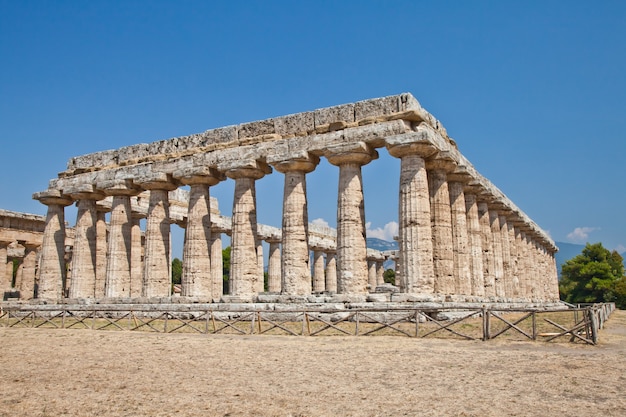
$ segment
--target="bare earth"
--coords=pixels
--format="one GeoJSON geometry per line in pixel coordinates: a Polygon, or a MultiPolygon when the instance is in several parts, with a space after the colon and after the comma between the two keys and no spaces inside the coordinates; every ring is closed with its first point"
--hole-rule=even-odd
{"type": "Polygon", "coordinates": [[[626,311],[616,311],[602,332],[599,346],[496,340],[485,342],[438,339],[415,339],[395,336],[351,337],[231,336],[227,335],[165,334],[108,331],[0,328],[0,416],[398,416],[546,416],[551,415],[626,416],[626,311]]]}

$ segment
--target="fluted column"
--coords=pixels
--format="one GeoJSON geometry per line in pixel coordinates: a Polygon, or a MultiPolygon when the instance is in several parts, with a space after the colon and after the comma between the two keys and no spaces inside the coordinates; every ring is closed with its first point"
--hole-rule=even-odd
{"type": "Polygon", "coordinates": [[[462,178],[456,175],[453,175],[448,177],[449,181],[448,184],[450,200],[452,233],[453,263],[454,294],[459,294],[468,295],[472,294],[472,281],[470,265],[470,250],[468,233],[467,216],[463,182],[461,182],[462,178]]]}
{"type": "Polygon", "coordinates": [[[454,258],[452,242],[452,231],[450,197],[447,179],[447,174],[452,168],[449,161],[435,159],[427,162],[429,188],[431,200],[431,211],[433,242],[433,261],[435,281],[435,292],[442,294],[455,294],[454,265],[454,258]]]}
{"type": "Polygon", "coordinates": [[[339,167],[339,175],[337,221],[337,273],[338,277],[337,290],[339,294],[367,294],[368,277],[366,255],[365,214],[361,167],[379,156],[377,152],[364,143],[346,144],[327,149],[326,156],[330,163],[339,167]]]}
{"type": "Polygon", "coordinates": [[[500,230],[501,234],[502,254],[503,276],[502,278],[503,282],[503,296],[507,298],[513,298],[513,278],[511,260],[511,254],[509,232],[509,228],[506,215],[500,211],[499,216],[500,230]]]}
{"type": "Polygon", "coordinates": [[[336,255],[336,251],[327,250],[326,253],[326,258],[325,281],[325,291],[328,293],[337,293],[337,272],[336,255]]]}
{"type": "Polygon", "coordinates": [[[112,201],[109,228],[109,237],[107,245],[107,261],[105,283],[105,298],[130,297],[131,275],[131,237],[132,217],[130,196],[140,193],[130,180],[121,181],[111,181],[98,184],[97,187],[107,195],[112,196],[112,201]]]}
{"type": "Polygon", "coordinates": [[[277,237],[268,240],[269,246],[268,273],[268,291],[271,293],[277,293],[281,292],[281,253],[280,246],[281,238],[277,237]]]}
{"type": "Polygon", "coordinates": [[[467,218],[468,235],[470,250],[471,282],[471,294],[477,296],[481,297],[485,295],[485,288],[483,264],[483,254],[481,232],[481,226],[479,221],[478,206],[476,196],[471,188],[468,188],[465,193],[465,199],[467,218]]]}
{"type": "Polygon", "coordinates": [[[19,288],[21,300],[29,300],[35,298],[35,288],[37,253],[39,247],[39,243],[21,242],[25,249],[25,253],[22,264],[22,276],[20,288],[19,288]]]}
{"type": "Polygon", "coordinates": [[[46,300],[60,300],[63,296],[63,290],[66,276],[65,257],[65,228],[64,207],[73,203],[69,197],[61,194],[58,190],[49,190],[43,192],[34,194],[33,197],[48,206],[46,221],[42,243],[38,292],[38,298],[46,300]]]}
{"type": "Polygon", "coordinates": [[[12,274],[10,275],[6,266],[8,261],[7,252],[8,245],[10,245],[13,241],[0,241],[0,297],[2,297],[4,293],[11,290],[12,282],[12,274]]]}
{"type": "Polygon", "coordinates": [[[396,286],[400,287],[403,292],[416,293],[434,293],[433,244],[432,240],[431,211],[428,182],[425,159],[434,153],[434,149],[428,146],[423,148],[415,144],[387,144],[390,155],[401,159],[399,194],[399,232],[398,236],[399,252],[396,261],[396,286]]]}
{"type": "Polygon", "coordinates": [[[484,289],[484,295],[487,297],[491,297],[496,295],[495,288],[495,261],[493,245],[493,234],[491,230],[490,215],[488,206],[485,201],[478,201],[478,213],[481,230],[481,245],[483,253],[483,267],[484,289]]]}
{"type": "Polygon", "coordinates": [[[325,291],[324,256],[324,251],[320,248],[313,248],[313,292],[321,292],[325,291]]]}
{"type": "Polygon", "coordinates": [[[73,199],[77,200],[77,218],[75,228],[75,235],[72,256],[72,278],[69,289],[69,298],[95,298],[96,274],[96,246],[97,242],[96,235],[97,212],[96,201],[104,199],[104,194],[93,191],[93,187],[89,185],[83,190],[77,190],[69,194],[73,199]]]}
{"type": "Polygon", "coordinates": [[[213,293],[213,299],[216,300],[220,298],[223,294],[224,277],[223,270],[223,254],[222,239],[221,235],[227,231],[218,228],[212,227],[211,234],[210,250],[211,268],[211,278],[213,293]]]}
{"type": "Polygon", "coordinates": [[[511,273],[510,286],[511,290],[510,297],[517,299],[519,299],[520,295],[519,267],[518,244],[516,238],[516,230],[514,218],[509,218],[507,222],[510,257],[510,275],[511,273]]]}
{"type": "Polygon", "coordinates": [[[374,291],[377,285],[377,260],[375,259],[368,259],[368,283],[370,291],[370,293],[374,291]]]}
{"type": "Polygon", "coordinates": [[[108,245],[107,240],[108,231],[107,233],[106,212],[109,210],[98,206],[96,222],[96,278],[94,294],[95,298],[103,298],[105,295],[106,270],[107,264],[107,249],[108,245]]]}
{"type": "MultiPolygon", "coordinates": [[[[308,233],[308,211],[306,187],[306,174],[314,170],[320,159],[307,153],[297,158],[272,160],[273,165],[276,170],[284,174],[283,214],[282,229],[282,293],[292,295],[306,295],[312,292],[311,273],[309,262],[308,233]]],[[[318,283],[318,288],[324,287],[318,283]]]]}
{"type": "Polygon", "coordinates": [[[229,286],[230,295],[246,298],[253,298],[258,292],[258,288],[263,285],[263,277],[259,272],[257,252],[257,223],[256,204],[255,181],[272,171],[265,165],[259,162],[256,168],[237,168],[226,171],[227,176],[235,180],[232,222],[231,253],[231,264],[229,286]]]}
{"type": "Polygon", "coordinates": [[[384,284],[384,260],[380,260],[376,262],[376,280],[377,286],[380,285],[384,284]]]}
{"type": "Polygon", "coordinates": [[[149,204],[146,222],[144,258],[143,288],[142,295],[146,297],[169,297],[171,293],[171,246],[170,231],[171,223],[169,209],[169,191],[176,189],[179,185],[172,179],[168,177],[157,180],[140,181],[139,186],[150,191],[149,204]]]}
{"type": "MultiPolygon", "coordinates": [[[[140,222],[144,215],[138,213],[132,212],[131,217],[131,244],[130,273],[130,298],[141,297],[143,292],[143,274],[144,266],[143,261],[144,253],[143,255],[142,233],[140,225],[140,222]]],[[[131,208],[132,206],[132,199],[131,201],[131,208]]]]}
{"type": "Polygon", "coordinates": [[[183,267],[181,281],[181,296],[201,297],[207,299],[218,298],[222,295],[218,288],[214,288],[214,282],[211,269],[211,250],[210,246],[212,241],[211,230],[210,186],[218,184],[225,177],[220,173],[214,170],[206,175],[182,175],[177,177],[181,183],[190,186],[189,202],[183,254],[183,267]]]}
{"type": "Polygon", "coordinates": [[[495,208],[489,207],[489,217],[492,236],[492,244],[493,250],[492,255],[494,259],[494,273],[495,295],[499,297],[505,297],[504,286],[503,255],[502,248],[501,229],[499,219],[500,216],[495,208]]]}

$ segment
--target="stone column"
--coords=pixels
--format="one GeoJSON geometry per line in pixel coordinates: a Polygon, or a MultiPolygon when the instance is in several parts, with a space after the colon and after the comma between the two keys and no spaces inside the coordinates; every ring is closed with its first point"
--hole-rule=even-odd
{"type": "Polygon", "coordinates": [[[515,217],[512,216],[507,219],[507,222],[510,258],[510,296],[516,300],[518,300],[520,296],[519,267],[518,244],[516,238],[515,217]]]}
{"type": "Polygon", "coordinates": [[[20,288],[19,288],[21,300],[29,300],[35,298],[35,288],[37,253],[39,247],[39,243],[21,242],[25,249],[25,254],[22,265],[22,278],[20,288]]]}
{"type": "Polygon", "coordinates": [[[223,290],[224,281],[223,266],[222,239],[221,234],[226,232],[225,230],[214,227],[212,227],[211,234],[210,250],[211,268],[211,278],[213,293],[213,299],[218,300],[222,297],[224,289],[223,290]]]}
{"type": "MultiPolygon", "coordinates": [[[[144,268],[143,257],[142,232],[140,224],[141,219],[144,217],[142,213],[132,212],[131,215],[131,247],[130,270],[130,297],[132,298],[141,297],[143,290],[143,272],[144,268]]],[[[132,200],[131,202],[131,211],[132,209],[132,200]]]]}
{"type": "Polygon", "coordinates": [[[8,245],[12,243],[11,241],[4,241],[0,240],[0,298],[4,296],[4,292],[7,292],[11,290],[12,282],[12,270],[11,268],[11,275],[6,267],[8,261],[7,252],[8,245]]]}
{"type": "Polygon", "coordinates": [[[7,281],[9,284],[9,290],[13,289],[13,277],[14,279],[13,270],[13,258],[11,258],[7,256],[7,261],[5,267],[7,281]]]}
{"type": "Polygon", "coordinates": [[[15,287],[19,290],[23,285],[22,283],[23,279],[23,275],[24,259],[23,257],[21,258],[16,258],[19,259],[18,264],[18,266],[15,272],[15,287]]]}
{"type": "Polygon", "coordinates": [[[464,182],[466,182],[466,178],[457,174],[451,174],[448,178],[448,184],[451,212],[453,263],[454,294],[468,295],[472,294],[472,279],[470,265],[470,250],[468,232],[466,205],[464,191],[464,182]]]}
{"type": "Polygon", "coordinates": [[[232,222],[230,284],[229,292],[231,296],[241,297],[245,299],[251,299],[258,293],[258,289],[263,282],[263,276],[259,274],[257,251],[257,226],[255,181],[272,171],[265,163],[257,162],[254,167],[238,168],[229,169],[226,173],[228,177],[235,180],[232,222]]]}
{"type": "Polygon", "coordinates": [[[380,260],[376,262],[376,275],[377,279],[376,280],[377,286],[380,285],[384,284],[384,261],[380,260]]]}
{"type": "Polygon", "coordinates": [[[509,230],[506,213],[502,210],[499,215],[499,219],[501,235],[502,251],[503,279],[503,296],[507,298],[513,298],[513,280],[510,243],[509,230]]]}
{"type": "Polygon", "coordinates": [[[484,295],[487,297],[492,297],[496,295],[495,288],[495,261],[493,245],[493,234],[491,230],[490,215],[488,206],[485,201],[478,201],[478,210],[479,222],[481,230],[481,245],[483,253],[483,267],[484,289],[484,295]]]}
{"type": "Polygon", "coordinates": [[[107,249],[108,245],[107,240],[108,230],[107,232],[106,214],[109,210],[102,207],[98,207],[96,223],[96,273],[95,292],[94,294],[95,298],[103,298],[105,295],[106,270],[107,262],[107,249]]]}
{"type": "MultiPolygon", "coordinates": [[[[211,250],[210,246],[212,241],[211,228],[211,218],[210,187],[217,184],[224,179],[223,175],[213,169],[206,175],[174,175],[183,184],[190,186],[190,192],[183,255],[183,268],[181,280],[181,296],[200,297],[208,300],[221,297],[222,293],[218,293],[218,288],[214,288],[211,266],[211,250]]],[[[220,270],[220,281],[222,275],[220,270]]],[[[222,256],[220,247],[220,257],[222,256]]],[[[219,289],[223,288],[220,284],[219,289]]]]}
{"type": "Polygon", "coordinates": [[[324,272],[325,267],[324,262],[324,251],[320,248],[313,248],[313,292],[321,292],[325,291],[325,277],[324,272]]]}
{"type": "Polygon", "coordinates": [[[328,293],[337,293],[337,272],[336,255],[336,251],[328,250],[326,252],[326,258],[325,281],[325,291],[328,293]]]}
{"type": "Polygon", "coordinates": [[[264,258],[263,239],[257,237],[256,244],[256,251],[257,261],[258,273],[261,278],[260,280],[257,280],[255,290],[256,294],[265,292],[265,287],[264,283],[265,279],[264,272],[265,274],[264,263],[264,258]]]}
{"type": "Polygon", "coordinates": [[[269,246],[268,280],[268,291],[271,293],[281,293],[281,256],[280,243],[283,237],[277,236],[276,237],[272,237],[268,240],[269,246]]]}
{"type": "Polygon", "coordinates": [[[146,179],[139,180],[138,184],[143,188],[149,190],[150,196],[146,223],[144,261],[143,286],[142,296],[150,298],[155,297],[169,297],[171,293],[171,266],[170,233],[169,192],[179,187],[170,176],[156,174],[156,176],[146,179]]]}
{"type": "Polygon", "coordinates": [[[501,229],[499,219],[499,214],[495,208],[489,207],[489,217],[492,236],[492,244],[493,250],[492,255],[494,259],[494,275],[495,295],[499,297],[505,297],[504,289],[503,254],[502,250],[501,229]]]}
{"type": "Polygon", "coordinates": [[[431,202],[432,235],[433,247],[433,261],[435,281],[435,292],[441,294],[455,294],[454,265],[454,258],[452,242],[452,232],[451,215],[450,196],[447,179],[447,172],[450,172],[452,168],[450,161],[438,159],[427,162],[429,187],[431,202]]]}
{"type": "Polygon", "coordinates": [[[428,182],[425,159],[433,154],[436,150],[431,146],[417,143],[403,144],[396,144],[392,142],[387,144],[388,152],[393,156],[401,159],[400,183],[399,188],[399,233],[398,237],[399,251],[396,261],[396,286],[400,287],[403,292],[432,294],[435,290],[434,283],[432,229],[431,224],[431,211],[428,182]]]}
{"type": "Polygon", "coordinates": [[[337,221],[337,270],[338,278],[337,289],[339,294],[347,294],[364,295],[368,293],[367,289],[368,279],[366,252],[365,217],[364,202],[361,167],[379,156],[377,152],[364,143],[359,142],[355,143],[338,145],[327,149],[326,156],[330,163],[339,167],[339,175],[337,221]]]}
{"type": "Polygon", "coordinates": [[[370,292],[374,292],[375,289],[377,285],[377,260],[375,259],[368,259],[368,283],[370,291],[370,292]]]}
{"type": "Polygon", "coordinates": [[[480,297],[485,296],[485,284],[484,280],[482,239],[481,226],[479,220],[478,207],[474,190],[468,187],[465,192],[465,199],[467,218],[468,235],[470,250],[471,282],[471,294],[480,297]]]}
{"type": "Polygon", "coordinates": [[[75,228],[75,235],[72,256],[72,278],[69,289],[69,298],[95,298],[96,274],[96,246],[97,242],[96,235],[97,212],[96,201],[104,199],[104,194],[100,193],[94,191],[92,185],[86,185],[81,188],[71,191],[65,190],[74,200],[78,200],[77,205],[78,210],[75,228]]]}
{"type": "Polygon", "coordinates": [[[64,207],[72,204],[72,200],[68,197],[62,194],[57,190],[50,190],[34,194],[33,198],[48,206],[48,209],[42,244],[40,266],[38,293],[38,298],[46,300],[60,300],[63,296],[63,291],[66,272],[65,259],[65,230],[64,207]]]}
{"type": "MultiPolygon", "coordinates": [[[[309,295],[312,290],[309,260],[308,235],[308,212],[306,188],[306,174],[314,170],[320,159],[306,153],[298,157],[286,156],[272,159],[272,163],[275,169],[284,174],[283,216],[282,225],[282,293],[290,295],[309,295]]],[[[318,284],[317,290],[323,286],[318,284]]]]}
{"type": "Polygon", "coordinates": [[[120,181],[109,181],[97,184],[97,188],[101,190],[107,195],[112,196],[112,204],[109,228],[109,235],[107,253],[107,261],[105,283],[105,298],[130,297],[131,277],[131,240],[132,214],[130,196],[138,194],[139,190],[134,186],[131,180],[122,180],[120,181]]]}

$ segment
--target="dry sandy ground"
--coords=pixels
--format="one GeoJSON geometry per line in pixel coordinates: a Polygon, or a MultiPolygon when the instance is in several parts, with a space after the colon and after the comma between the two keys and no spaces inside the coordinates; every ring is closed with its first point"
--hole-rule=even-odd
{"type": "Polygon", "coordinates": [[[626,416],[626,311],[616,311],[602,332],[600,346],[502,341],[479,342],[437,339],[413,339],[401,337],[337,337],[242,336],[185,334],[159,334],[104,331],[0,328],[0,416],[389,416],[532,416],[577,415],[626,416]]]}

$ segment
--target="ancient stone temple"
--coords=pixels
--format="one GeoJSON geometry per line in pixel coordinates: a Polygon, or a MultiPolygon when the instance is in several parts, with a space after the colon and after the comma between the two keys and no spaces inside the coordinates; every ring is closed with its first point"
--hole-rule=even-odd
{"type": "Polygon", "coordinates": [[[211,130],[197,134],[70,158],[66,170],[50,181],[49,188],[32,196],[48,207],[40,254],[38,298],[57,301],[67,293],[71,298],[145,298],[147,302],[171,297],[170,226],[173,221],[185,228],[181,296],[204,301],[230,300],[254,301],[264,297],[262,240],[269,242],[269,292],[290,300],[301,300],[316,294],[336,294],[365,299],[382,285],[382,261],[389,256],[366,248],[362,165],[376,162],[379,152],[387,152],[400,161],[398,251],[394,253],[397,289],[413,301],[421,297],[497,301],[558,301],[557,273],[554,257],[557,248],[548,235],[466,160],[439,121],[422,108],[411,94],[401,94],[211,130]],[[338,167],[337,230],[318,230],[308,223],[306,176],[317,167],[321,157],[338,167]],[[255,182],[266,175],[284,176],[282,223],[278,228],[257,224],[255,182]],[[66,270],[64,253],[65,226],[64,207],[76,202],[77,208],[70,289],[64,288],[66,270]],[[224,219],[213,206],[209,189],[222,181],[235,181],[232,218],[224,219]],[[222,297],[221,234],[231,235],[231,268],[229,296],[222,297]],[[174,197],[184,185],[190,188],[185,198],[174,197]],[[146,218],[144,231],[139,228],[140,217],[146,218]],[[103,222],[109,210],[109,225],[103,222]]]}

